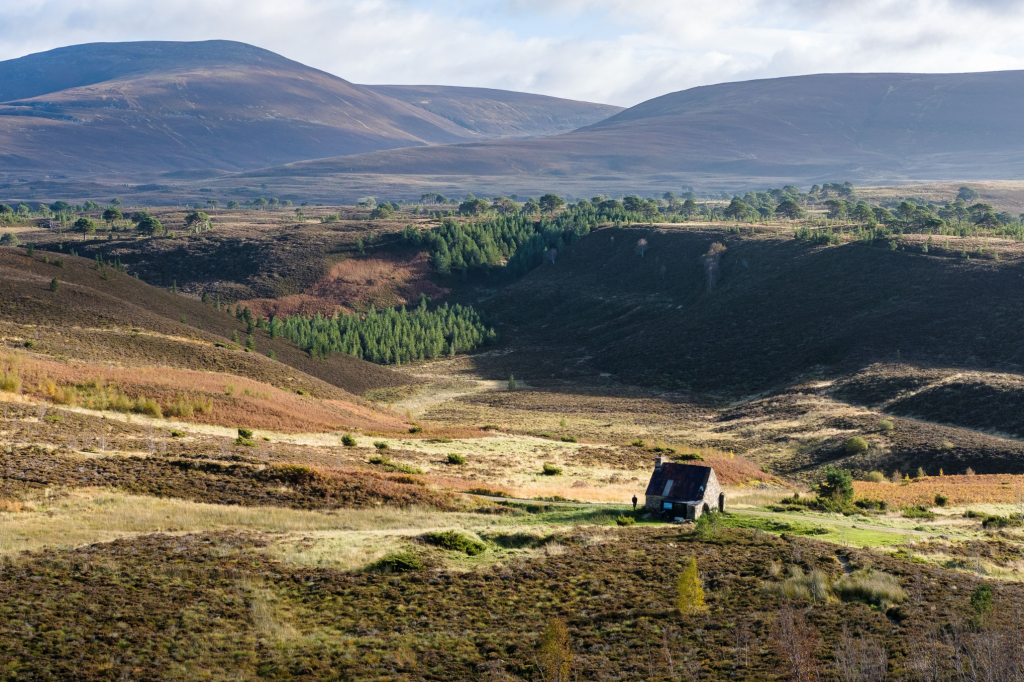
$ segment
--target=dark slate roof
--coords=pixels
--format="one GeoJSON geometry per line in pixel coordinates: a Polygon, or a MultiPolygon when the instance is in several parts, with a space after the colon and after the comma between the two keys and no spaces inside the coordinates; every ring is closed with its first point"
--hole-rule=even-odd
{"type": "Polygon", "coordinates": [[[674,463],[664,463],[660,469],[655,469],[646,491],[646,495],[655,496],[661,496],[678,500],[698,500],[703,498],[712,468],[704,466],[674,463]],[[666,484],[672,480],[672,484],[666,495],[666,484]]]}

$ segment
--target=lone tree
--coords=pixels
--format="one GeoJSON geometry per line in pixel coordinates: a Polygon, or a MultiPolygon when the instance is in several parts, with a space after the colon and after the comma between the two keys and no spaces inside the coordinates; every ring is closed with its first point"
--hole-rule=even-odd
{"type": "Polygon", "coordinates": [[[637,241],[636,248],[636,252],[643,257],[645,252],[649,247],[648,241],[644,238],[642,238],[637,241]]]}
{"type": "Polygon", "coordinates": [[[161,222],[157,218],[147,215],[138,222],[137,228],[140,233],[152,235],[160,235],[164,233],[165,229],[161,222]]]}
{"type": "Polygon", "coordinates": [[[677,580],[677,593],[676,606],[683,615],[692,615],[706,612],[707,608],[704,591],[702,587],[696,562],[693,557],[689,557],[685,562],[682,572],[677,580]]]}
{"type": "Polygon", "coordinates": [[[976,201],[980,198],[980,194],[975,190],[966,186],[959,187],[957,198],[958,198],[969,204],[976,201]]]}
{"type": "Polygon", "coordinates": [[[60,287],[60,283],[55,276],[51,281],[49,285],[49,290],[52,292],[58,292],[60,287]]]}
{"type": "Polygon", "coordinates": [[[211,225],[210,217],[204,212],[195,211],[186,215],[185,222],[185,226],[189,231],[193,231],[197,234],[202,231],[210,229],[211,225]]]}
{"type": "Polygon", "coordinates": [[[371,211],[369,216],[371,220],[380,219],[386,219],[390,218],[394,215],[395,211],[391,204],[386,202],[378,205],[371,211]]]}
{"type": "Polygon", "coordinates": [[[852,475],[850,471],[830,466],[824,468],[825,479],[818,485],[817,490],[819,496],[841,502],[848,503],[852,501],[854,494],[852,475]]]}
{"type": "Polygon", "coordinates": [[[548,193],[539,198],[539,202],[540,210],[551,213],[565,205],[565,200],[553,193],[548,193]]]}
{"type": "Polygon", "coordinates": [[[76,220],[73,226],[74,229],[89,234],[94,234],[96,230],[95,223],[90,219],[85,217],[81,217],[76,220]]]}
{"type": "Polygon", "coordinates": [[[110,226],[114,221],[123,219],[123,215],[119,209],[111,207],[105,210],[102,215],[103,220],[106,221],[110,226]]]}
{"type": "Polygon", "coordinates": [[[549,621],[546,629],[540,640],[539,646],[538,659],[546,680],[553,682],[569,682],[573,659],[571,648],[571,642],[565,622],[559,618],[554,618],[549,621]]]}
{"type": "Polygon", "coordinates": [[[790,219],[796,219],[804,217],[804,211],[798,203],[791,199],[786,199],[777,206],[775,210],[776,215],[790,219]]]}

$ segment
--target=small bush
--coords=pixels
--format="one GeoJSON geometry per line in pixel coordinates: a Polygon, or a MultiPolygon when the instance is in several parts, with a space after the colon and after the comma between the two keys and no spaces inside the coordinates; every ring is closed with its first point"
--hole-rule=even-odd
{"type": "Polygon", "coordinates": [[[867,451],[869,448],[867,441],[863,438],[859,436],[854,436],[847,440],[845,444],[845,449],[847,453],[854,454],[867,451]]]}
{"type": "Polygon", "coordinates": [[[449,453],[447,456],[447,460],[449,464],[459,465],[463,465],[466,463],[466,459],[463,455],[456,453],[449,453]]]}
{"type": "Polygon", "coordinates": [[[554,476],[561,475],[563,471],[562,468],[557,467],[552,464],[548,463],[543,463],[543,474],[549,476],[554,476]]]}
{"type": "Polygon", "coordinates": [[[868,499],[866,498],[855,501],[855,506],[861,509],[868,510],[875,510],[884,511],[888,509],[888,502],[883,500],[868,499]]]}
{"type": "Polygon", "coordinates": [[[903,518],[909,518],[932,519],[936,518],[936,514],[932,512],[922,505],[918,505],[916,506],[904,507],[901,511],[903,518]]]}
{"type": "Polygon", "coordinates": [[[370,572],[386,574],[414,571],[423,569],[424,565],[420,559],[413,554],[406,552],[395,553],[382,558],[368,566],[366,570],[370,572]]]}
{"type": "Polygon", "coordinates": [[[376,449],[382,451],[389,449],[389,443],[382,441],[375,441],[373,444],[376,449]]]}
{"type": "Polygon", "coordinates": [[[878,471],[872,471],[864,476],[864,480],[869,482],[880,483],[886,482],[887,480],[886,476],[882,472],[878,471]]]}
{"type": "Polygon", "coordinates": [[[632,446],[636,447],[640,447],[642,448],[646,446],[646,444],[645,440],[641,439],[636,439],[631,442],[632,446]]]}
{"type": "Polygon", "coordinates": [[[248,439],[253,439],[253,431],[249,429],[242,428],[238,428],[237,433],[238,437],[248,439]]]}
{"type": "Polygon", "coordinates": [[[1024,525],[1024,521],[1019,518],[1006,517],[995,515],[991,515],[983,520],[982,525],[984,529],[993,528],[1016,527],[1024,525]]]}
{"type": "Polygon", "coordinates": [[[342,444],[347,447],[356,447],[357,443],[356,439],[350,434],[347,433],[342,436],[341,441],[342,444]]]}
{"type": "Polygon", "coordinates": [[[939,507],[945,507],[949,499],[944,495],[940,493],[937,493],[934,499],[935,505],[939,507]]]}
{"type": "Polygon", "coordinates": [[[681,453],[675,457],[675,461],[704,461],[704,457],[697,453],[681,453]]]}
{"type": "Polygon", "coordinates": [[[20,393],[22,385],[22,381],[20,376],[14,371],[8,370],[1,373],[0,376],[0,391],[12,393],[20,393]]]}
{"type": "MultiPolygon", "coordinates": [[[[387,471],[393,472],[396,471],[409,474],[422,475],[424,472],[419,468],[401,463],[392,461],[387,458],[379,456],[372,456],[369,460],[370,463],[380,465],[387,471]]],[[[410,479],[410,482],[415,482],[415,479],[410,479]]]]}
{"type": "Polygon", "coordinates": [[[182,437],[186,435],[185,432],[180,431],[176,430],[170,430],[170,435],[175,438],[182,437]]]}
{"type": "Polygon", "coordinates": [[[576,443],[578,442],[576,438],[572,436],[566,436],[564,435],[560,437],[562,442],[572,443],[576,443]]]}
{"type": "Polygon", "coordinates": [[[486,551],[486,545],[468,536],[453,530],[444,531],[430,532],[423,536],[425,541],[433,545],[450,550],[463,552],[470,556],[476,556],[486,551]]]}
{"type": "Polygon", "coordinates": [[[894,427],[894,423],[890,420],[881,420],[878,424],[879,431],[884,432],[888,432],[893,431],[894,427]]]}
{"type": "Polygon", "coordinates": [[[408,431],[410,434],[414,434],[422,432],[422,427],[418,425],[416,425],[409,428],[408,431]]]}
{"type": "Polygon", "coordinates": [[[623,527],[635,525],[636,521],[635,517],[621,515],[615,518],[617,526],[623,527]]]}

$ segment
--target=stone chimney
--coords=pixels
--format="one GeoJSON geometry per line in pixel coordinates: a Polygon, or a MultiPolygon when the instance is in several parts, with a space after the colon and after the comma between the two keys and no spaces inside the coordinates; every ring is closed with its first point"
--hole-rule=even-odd
{"type": "Polygon", "coordinates": [[[664,457],[660,455],[654,458],[655,469],[657,470],[661,469],[664,463],[664,457]]]}

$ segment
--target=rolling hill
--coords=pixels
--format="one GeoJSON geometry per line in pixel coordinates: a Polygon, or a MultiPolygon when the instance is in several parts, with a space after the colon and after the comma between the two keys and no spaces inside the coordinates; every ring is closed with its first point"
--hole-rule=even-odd
{"type": "Polygon", "coordinates": [[[594,188],[685,181],[692,183],[736,181],[807,184],[824,180],[873,181],[1018,178],[1024,173],[1020,150],[1024,149],[1024,123],[1017,114],[1024,102],[1024,71],[958,74],[826,74],[711,85],[668,94],[640,104],[594,124],[562,135],[538,140],[503,140],[376,152],[334,159],[320,159],[254,173],[275,179],[336,174],[337,184],[355,176],[487,176],[521,183],[523,178],[544,178],[552,188],[589,181],[594,188]]]}
{"type": "Polygon", "coordinates": [[[533,94],[485,88],[430,86],[369,85],[364,87],[392,98],[409,103],[455,123],[481,138],[528,138],[557,134],[590,125],[622,111],[622,107],[581,102],[533,94]]]}
{"type": "Polygon", "coordinates": [[[350,82],[251,45],[227,41],[102,43],[66,47],[0,63],[0,166],[14,174],[37,170],[69,176],[102,172],[143,173],[193,171],[191,177],[277,165],[293,161],[408,146],[441,144],[508,134],[528,136],[550,133],[589,123],[616,112],[618,108],[489,90],[483,98],[472,88],[433,88],[446,102],[438,111],[350,82]]]}

